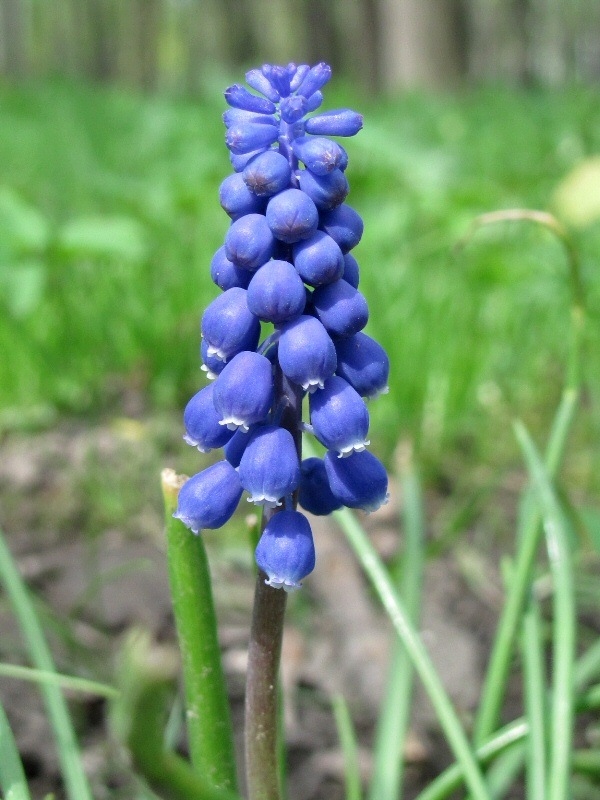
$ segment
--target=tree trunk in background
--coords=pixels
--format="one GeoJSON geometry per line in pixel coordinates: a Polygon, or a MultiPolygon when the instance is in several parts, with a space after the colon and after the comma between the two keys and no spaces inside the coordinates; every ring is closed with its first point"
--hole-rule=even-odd
{"type": "Polygon", "coordinates": [[[0,60],[3,64],[4,70],[6,74],[17,77],[24,75],[26,70],[25,28],[23,3],[19,0],[3,0],[0,4],[0,60]]]}
{"type": "Polygon", "coordinates": [[[139,77],[138,85],[146,91],[157,89],[158,79],[158,71],[159,42],[161,30],[161,18],[162,4],[161,0],[136,0],[136,6],[135,13],[136,21],[138,72],[139,77]]]}
{"type": "Polygon", "coordinates": [[[307,29],[307,42],[306,63],[313,64],[325,60],[335,68],[340,65],[339,43],[333,13],[334,3],[329,0],[305,0],[305,25],[307,29]]]}
{"type": "Polygon", "coordinates": [[[467,60],[467,49],[465,15],[461,0],[381,0],[381,71],[383,87],[389,90],[411,87],[424,87],[435,88],[444,87],[457,83],[465,72],[467,60]]]}
{"type": "Polygon", "coordinates": [[[115,44],[115,26],[112,18],[110,5],[107,0],[87,0],[87,8],[89,37],[92,49],[89,67],[91,76],[102,81],[108,81],[117,75],[117,56],[115,44]]]}

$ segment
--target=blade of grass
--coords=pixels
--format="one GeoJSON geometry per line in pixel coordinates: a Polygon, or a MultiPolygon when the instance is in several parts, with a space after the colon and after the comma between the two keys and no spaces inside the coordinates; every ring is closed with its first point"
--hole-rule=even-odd
{"type": "MultiPolygon", "coordinates": [[[[497,628],[484,681],[473,732],[473,741],[479,745],[492,734],[497,724],[505,694],[512,658],[513,645],[521,620],[532,578],[533,569],[541,538],[541,515],[536,504],[526,503],[526,510],[517,539],[518,548],[514,563],[513,576],[497,628]]],[[[546,467],[549,477],[553,479],[559,468],[578,402],[578,391],[568,388],[564,392],[554,420],[546,452],[546,467]]]]}
{"type": "Polygon", "coordinates": [[[332,697],[332,704],[337,731],[344,757],[345,793],[346,800],[361,800],[361,781],[358,760],[358,748],[356,735],[346,700],[342,695],[337,694],[332,697]]]}
{"type": "Polygon", "coordinates": [[[91,694],[107,698],[115,698],[118,694],[118,690],[111,686],[92,680],[31,668],[19,665],[0,663],[0,677],[5,677],[18,679],[41,684],[58,686],[64,689],[91,694]]]}
{"type": "Polygon", "coordinates": [[[532,596],[523,619],[522,646],[524,681],[524,695],[525,715],[529,722],[530,729],[527,743],[526,788],[528,800],[538,800],[545,797],[546,747],[546,711],[545,707],[546,677],[543,661],[543,647],[539,606],[536,598],[532,596]]]}
{"type": "Polygon", "coordinates": [[[522,422],[515,422],[515,432],[522,451],[533,483],[538,493],[542,509],[548,553],[554,589],[553,612],[553,668],[548,785],[547,800],[568,800],[570,765],[574,718],[573,699],[573,668],[575,657],[576,617],[572,569],[566,521],[546,470],[531,438],[522,422]]]}
{"type": "Polygon", "coordinates": [[[0,703],[0,787],[6,800],[31,800],[26,778],[20,757],[9,722],[2,705],[0,703]]]}
{"type": "Polygon", "coordinates": [[[500,756],[494,763],[487,772],[486,777],[491,796],[495,800],[501,800],[511,788],[523,769],[523,765],[525,758],[525,744],[521,745],[515,745],[504,752],[500,756]]]}
{"type": "MultiPolygon", "coordinates": [[[[59,759],[67,794],[70,800],[92,800],[91,790],[84,770],[76,737],[67,704],[59,687],[43,682],[39,687],[45,703],[49,720],[56,740],[59,759]]],[[[25,584],[22,579],[1,531],[0,532],[0,576],[23,635],[31,660],[37,669],[51,673],[56,673],[54,662],[25,584]]]]}
{"type": "Polygon", "coordinates": [[[381,601],[406,649],[408,655],[421,680],[435,710],[441,727],[456,758],[463,766],[466,781],[473,796],[479,800],[489,800],[489,795],[482,775],[455,710],[423,644],[410,620],[403,604],[382,562],[363,529],[354,516],[347,508],[334,512],[336,520],[340,525],[381,601]]]}
{"type": "MultiPolygon", "coordinates": [[[[414,672],[404,646],[400,639],[395,639],[389,673],[377,725],[374,753],[374,767],[369,793],[370,800],[397,800],[402,784],[404,765],[404,745],[409,723],[414,672]]],[[[412,624],[416,626],[419,622],[424,560],[424,520],[422,496],[419,478],[409,464],[402,477],[405,544],[397,582],[412,624]]]]}
{"type": "Polygon", "coordinates": [[[182,657],[186,704],[186,718],[189,741],[190,759],[195,770],[216,787],[235,789],[237,784],[231,718],[221,659],[209,566],[202,536],[193,535],[179,520],[173,518],[179,490],[183,479],[171,470],[163,470],[162,483],[167,534],[169,576],[174,613],[182,657]]]}

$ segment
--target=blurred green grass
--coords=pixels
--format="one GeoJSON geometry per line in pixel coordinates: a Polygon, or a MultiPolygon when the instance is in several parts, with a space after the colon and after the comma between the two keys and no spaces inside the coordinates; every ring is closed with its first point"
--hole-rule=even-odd
{"type": "MultiPolygon", "coordinates": [[[[551,209],[555,186],[586,157],[600,153],[600,105],[592,88],[522,92],[494,86],[453,95],[414,94],[376,101],[357,96],[349,87],[334,88],[326,106],[352,105],[365,113],[365,129],[349,143],[351,203],[365,218],[365,237],[355,252],[361,266],[361,284],[372,309],[368,331],[385,345],[392,357],[391,393],[370,406],[375,444],[388,458],[398,439],[411,438],[427,453],[438,454],[449,446],[474,457],[507,447],[516,455],[508,421],[515,412],[525,417],[534,433],[547,429],[559,396],[568,343],[569,286],[563,250],[547,231],[525,224],[505,224],[479,231],[463,250],[454,250],[476,214],[508,207],[551,209]]],[[[181,407],[202,382],[198,359],[200,311],[217,292],[209,277],[209,259],[222,242],[229,221],[218,203],[218,184],[230,171],[220,115],[225,106],[218,91],[208,88],[200,101],[138,96],[121,91],[54,82],[0,87],[0,429],[41,424],[62,413],[121,413],[125,393],[136,392],[148,411],[181,407]]],[[[590,318],[585,378],[592,398],[600,396],[599,299],[600,226],[597,222],[573,234],[581,254],[590,318]]],[[[590,402],[586,425],[598,426],[598,407],[590,402]]]]}

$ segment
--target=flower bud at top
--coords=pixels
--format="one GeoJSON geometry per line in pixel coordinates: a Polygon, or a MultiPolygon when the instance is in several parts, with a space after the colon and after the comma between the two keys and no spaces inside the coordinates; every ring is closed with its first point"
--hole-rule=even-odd
{"type": "Polygon", "coordinates": [[[362,451],[370,443],[367,439],[369,424],[369,414],[364,402],[358,393],[343,379],[334,375],[325,381],[324,388],[316,390],[310,397],[310,406],[311,422],[315,436],[327,449],[337,451],[339,457],[348,456],[355,451],[362,451]]]}
{"type": "Polygon", "coordinates": [[[386,471],[382,463],[368,451],[354,452],[346,458],[339,458],[331,451],[327,453],[324,460],[327,474],[332,493],[345,505],[351,508],[357,508],[370,512],[374,511],[388,501],[387,487],[388,483],[386,471]]]}
{"type": "Polygon", "coordinates": [[[280,98],[286,98],[290,93],[290,75],[287,67],[275,65],[266,64],[262,66],[261,72],[268,80],[270,84],[275,90],[280,98]]]}
{"type": "Polygon", "coordinates": [[[290,188],[272,197],[267,206],[266,215],[267,222],[274,236],[286,243],[290,244],[308,238],[314,234],[317,229],[319,218],[318,210],[313,202],[305,193],[298,189],[290,188]]]}
{"type": "Polygon", "coordinates": [[[251,438],[242,455],[239,467],[240,480],[243,486],[250,494],[249,501],[270,508],[281,505],[281,500],[294,492],[298,485],[300,478],[299,461],[293,437],[288,430],[272,425],[259,426],[251,435],[251,438]]]}
{"type": "Polygon", "coordinates": [[[187,443],[198,448],[200,452],[208,452],[212,449],[224,447],[234,434],[219,424],[219,415],[214,407],[213,398],[214,384],[210,384],[202,389],[192,397],[186,406],[184,413],[184,423],[186,431],[184,439],[187,443]]]}
{"type": "Polygon", "coordinates": [[[245,215],[255,213],[262,213],[266,206],[266,202],[250,190],[241,174],[235,173],[225,178],[221,184],[219,190],[219,198],[222,207],[232,220],[236,220],[245,215]]]}
{"type": "Polygon", "coordinates": [[[388,391],[387,384],[389,373],[389,359],[382,346],[366,334],[360,332],[351,337],[338,340],[335,344],[338,360],[336,372],[348,382],[363,397],[372,398],[388,391]]]}
{"type": "Polygon", "coordinates": [[[274,393],[271,363],[267,358],[255,352],[245,351],[237,354],[224,368],[214,385],[213,401],[220,418],[220,425],[226,425],[231,431],[240,428],[247,431],[251,425],[265,420],[273,402],[274,393]]]}
{"type": "Polygon", "coordinates": [[[211,466],[188,480],[179,491],[177,511],[172,515],[183,522],[192,532],[197,534],[203,529],[212,529],[219,528],[229,520],[237,507],[243,491],[237,472],[227,461],[221,461],[211,466]]]}
{"type": "Polygon", "coordinates": [[[291,171],[288,160],[280,153],[273,150],[268,150],[256,156],[245,168],[243,172],[243,180],[250,191],[260,197],[267,197],[278,193],[290,185],[291,171]]]}
{"type": "Polygon", "coordinates": [[[296,91],[310,70],[310,66],[307,64],[302,64],[295,67],[295,71],[290,81],[290,89],[292,92],[296,91]]]}
{"type": "Polygon", "coordinates": [[[270,519],[257,545],[255,556],[257,565],[267,576],[266,583],[275,588],[282,588],[288,592],[300,588],[302,579],[315,569],[315,551],[311,528],[307,518],[299,512],[283,510],[277,513],[270,519]]]}
{"type": "Polygon", "coordinates": [[[270,115],[275,113],[276,107],[272,101],[257,96],[252,94],[238,83],[226,89],[224,94],[225,99],[230,106],[248,111],[270,115]]]}
{"type": "Polygon", "coordinates": [[[309,113],[319,108],[323,101],[323,95],[321,91],[316,91],[308,98],[307,103],[307,107],[306,112],[309,113]]]}
{"type": "Polygon", "coordinates": [[[256,124],[269,124],[278,128],[278,123],[276,119],[273,115],[265,114],[260,114],[253,112],[235,108],[230,108],[222,114],[223,121],[227,128],[239,125],[244,125],[249,123],[256,124]]]}
{"type": "Polygon", "coordinates": [[[340,109],[323,112],[307,120],[305,124],[306,132],[310,134],[343,136],[346,137],[352,136],[359,132],[363,126],[363,116],[349,109],[340,109]]]}
{"type": "Polygon", "coordinates": [[[298,492],[298,501],[300,506],[307,511],[318,516],[325,516],[340,508],[343,504],[332,494],[323,459],[312,457],[302,461],[300,482],[298,492]]]}
{"type": "Polygon", "coordinates": [[[275,86],[270,81],[267,75],[263,74],[263,71],[258,69],[253,69],[245,73],[245,78],[248,85],[265,96],[274,103],[278,103],[280,96],[275,86]]]}
{"type": "Polygon", "coordinates": [[[367,323],[369,314],[367,302],[361,293],[344,280],[340,279],[334,283],[318,287],[313,293],[312,299],[315,312],[318,318],[330,334],[336,337],[346,337],[351,336],[364,328],[367,323]]]}
{"type": "Polygon", "coordinates": [[[290,262],[278,260],[271,260],[256,272],[249,285],[247,300],[249,309],[262,320],[278,324],[284,323],[298,317],[303,313],[306,301],[306,292],[302,280],[290,262]]]}
{"type": "Polygon", "coordinates": [[[297,122],[307,113],[308,101],[303,96],[292,96],[281,101],[280,110],[282,120],[289,124],[293,124],[297,122]]]}
{"type": "Polygon", "coordinates": [[[271,258],[274,248],[274,238],[266,219],[262,214],[252,213],[244,216],[232,223],[225,237],[225,251],[228,259],[238,266],[254,272],[271,258]]]}
{"type": "Polygon", "coordinates": [[[260,334],[260,323],[256,316],[251,313],[247,305],[246,290],[238,287],[234,287],[224,292],[209,304],[202,317],[201,330],[208,347],[206,352],[208,356],[215,356],[224,362],[242,350],[256,350],[260,334]]]}
{"type": "Polygon", "coordinates": [[[248,123],[250,124],[234,125],[228,129],[225,137],[227,146],[233,153],[240,155],[246,154],[263,147],[267,147],[274,143],[278,137],[278,129],[270,125],[248,123]]]}
{"type": "Polygon", "coordinates": [[[331,79],[331,67],[324,62],[320,62],[309,70],[298,89],[297,93],[302,95],[308,98],[315,92],[320,89],[331,79]]]}
{"type": "Polygon", "coordinates": [[[348,252],[358,244],[362,236],[364,224],[360,216],[354,209],[347,205],[343,204],[332,210],[324,213],[321,215],[319,227],[334,239],[338,244],[345,255],[348,252]]]}
{"type": "Polygon", "coordinates": [[[283,372],[290,380],[299,385],[305,390],[313,391],[318,387],[323,388],[325,380],[335,373],[336,363],[335,348],[331,339],[320,322],[312,316],[301,316],[298,320],[284,325],[278,345],[278,355],[279,363],[283,372]]]}

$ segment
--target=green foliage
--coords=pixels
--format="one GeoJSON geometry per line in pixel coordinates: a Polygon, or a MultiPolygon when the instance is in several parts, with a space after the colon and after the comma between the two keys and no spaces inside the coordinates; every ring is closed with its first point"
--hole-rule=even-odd
{"type": "MultiPolygon", "coordinates": [[[[198,104],[60,84],[0,89],[2,183],[0,187],[0,345],[0,427],[14,425],[16,419],[44,420],[56,410],[83,411],[114,407],[122,393],[134,389],[154,408],[180,406],[202,382],[198,367],[198,310],[216,294],[208,272],[211,255],[221,243],[229,222],[217,203],[218,184],[230,172],[219,115],[224,106],[219,94],[211,92],[198,104]]],[[[564,311],[570,298],[564,255],[551,236],[537,228],[500,225],[480,232],[458,253],[454,248],[478,213],[510,207],[550,208],[558,182],[600,147],[600,111],[589,89],[527,95],[490,88],[455,97],[414,94],[365,106],[366,129],[348,143],[353,202],[365,218],[365,236],[356,253],[362,268],[362,286],[375,310],[368,328],[392,354],[391,394],[371,409],[384,448],[390,453],[397,434],[409,435],[433,456],[448,442],[484,452],[491,441],[499,450],[509,437],[499,436],[516,408],[537,431],[549,422],[558,394],[556,364],[565,361],[564,311]],[[470,434],[474,420],[483,438],[477,443],[470,434]]],[[[577,232],[592,320],[598,316],[597,257],[600,229],[592,223],[577,232]]],[[[600,381],[600,350],[592,340],[585,366],[595,389],[600,381]]],[[[353,104],[347,91],[331,105],[353,104]]],[[[558,213],[564,206],[564,192],[556,195],[558,213]]]]}

